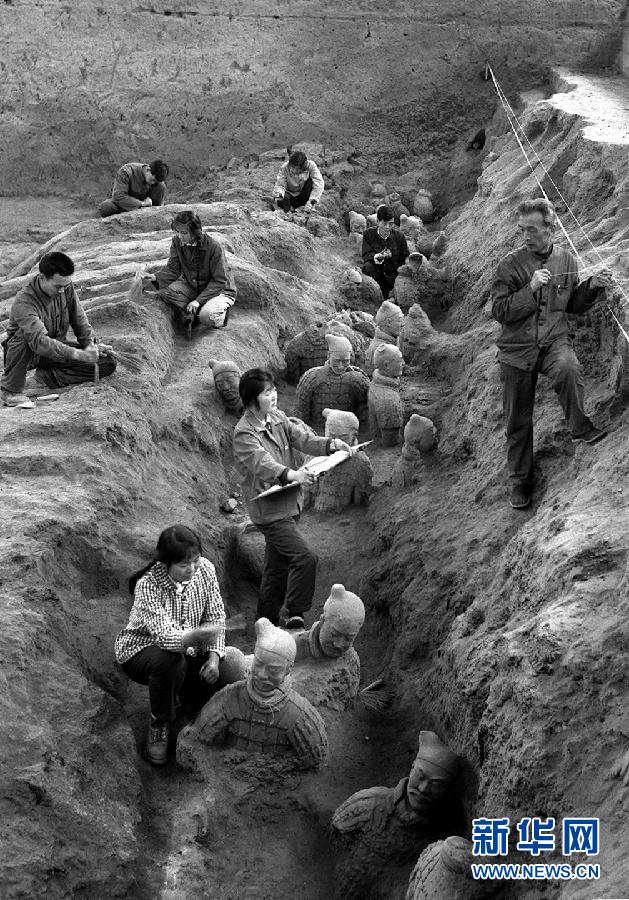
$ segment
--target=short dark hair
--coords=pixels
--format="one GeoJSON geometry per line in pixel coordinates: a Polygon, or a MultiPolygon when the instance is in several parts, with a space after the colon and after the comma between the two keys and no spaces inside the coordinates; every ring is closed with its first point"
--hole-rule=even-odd
{"type": "Polygon", "coordinates": [[[257,400],[257,398],[269,384],[274,386],[275,382],[272,373],[267,370],[259,368],[253,368],[244,372],[240,379],[239,386],[239,392],[241,400],[244,406],[248,407],[257,400]]]}
{"type": "Polygon", "coordinates": [[[171,224],[171,228],[177,224],[189,227],[196,241],[202,236],[202,224],[198,215],[191,210],[185,210],[177,213],[174,217],[171,224]]]}
{"type": "Polygon", "coordinates": [[[152,561],[134,574],[129,579],[129,590],[132,594],[138,581],[148,572],[156,562],[160,562],[167,566],[187,561],[195,556],[202,556],[202,546],[201,541],[197,533],[185,525],[174,525],[163,530],[158,539],[155,555],[152,561]]]}
{"type": "Polygon", "coordinates": [[[545,225],[553,228],[557,225],[557,215],[553,203],[545,197],[532,199],[524,200],[518,205],[518,214],[522,215],[526,215],[538,212],[542,215],[542,218],[545,225]]]}
{"type": "Polygon", "coordinates": [[[306,154],[302,151],[295,151],[290,154],[288,161],[291,166],[295,168],[304,171],[307,167],[308,159],[306,154]]]}
{"type": "Polygon", "coordinates": [[[394,219],[394,213],[393,209],[389,206],[383,204],[378,207],[376,211],[376,215],[377,221],[389,221],[394,219]]]}
{"type": "Polygon", "coordinates": [[[150,168],[151,172],[158,181],[159,182],[164,182],[169,172],[169,168],[167,164],[160,159],[150,162],[150,168]]]}
{"type": "Polygon", "coordinates": [[[74,275],[75,267],[72,259],[63,252],[56,251],[43,255],[39,262],[39,272],[47,278],[51,278],[56,274],[67,277],[74,275]]]}

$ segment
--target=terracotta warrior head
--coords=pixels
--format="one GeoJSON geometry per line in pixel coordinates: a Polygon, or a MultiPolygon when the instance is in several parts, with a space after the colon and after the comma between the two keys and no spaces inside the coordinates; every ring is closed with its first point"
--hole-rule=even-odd
{"type": "Polygon", "coordinates": [[[357,436],[359,428],[359,421],[356,415],[348,411],[325,408],[322,412],[323,417],[325,420],[325,437],[338,438],[344,441],[351,446],[357,442],[357,436]]]}
{"type": "Polygon", "coordinates": [[[410,419],[404,429],[404,435],[405,443],[422,453],[429,453],[434,450],[437,444],[437,431],[435,426],[431,419],[417,414],[412,414],[410,419]]]}
{"type": "Polygon", "coordinates": [[[221,361],[214,359],[210,359],[209,365],[212,370],[215,386],[217,391],[227,406],[236,409],[241,407],[241,402],[238,388],[241,374],[238,366],[233,361],[221,361]]]}
{"type": "Polygon", "coordinates": [[[266,618],[259,618],[255,624],[256,638],[251,671],[251,683],[254,693],[265,699],[276,690],[282,686],[294,663],[296,655],[296,645],[293,637],[287,632],[275,626],[266,618]]]}
{"type": "Polygon", "coordinates": [[[351,342],[346,338],[340,335],[332,334],[326,334],[325,339],[328,349],[328,357],[329,367],[334,374],[341,375],[348,369],[351,364],[352,348],[351,342]]]}
{"type": "Polygon", "coordinates": [[[376,324],[385,332],[395,337],[399,336],[402,326],[404,315],[399,306],[391,301],[385,300],[381,305],[376,314],[375,319],[376,324]]]}
{"type": "Polygon", "coordinates": [[[374,368],[378,370],[381,374],[391,378],[399,378],[402,373],[404,363],[401,351],[395,346],[391,344],[381,344],[374,352],[373,356],[374,368]]]}
{"type": "Polygon", "coordinates": [[[407,797],[409,806],[417,813],[425,813],[446,794],[458,772],[459,766],[459,759],[440,739],[433,731],[421,731],[419,738],[419,750],[412,767],[409,777],[407,789],[407,797]]]}
{"type": "Polygon", "coordinates": [[[361,599],[355,594],[346,590],[342,584],[336,584],[331,587],[330,595],[324,605],[322,614],[320,618],[319,641],[322,650],[327,657],[337,658],[343,655],[352,645],[365,620],[365,610],[361,599]]]}

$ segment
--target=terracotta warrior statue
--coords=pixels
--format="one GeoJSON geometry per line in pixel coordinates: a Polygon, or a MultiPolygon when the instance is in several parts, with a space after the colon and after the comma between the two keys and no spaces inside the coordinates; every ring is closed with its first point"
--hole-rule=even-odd
{"type": "Polygon", "coordinates": [[[401,486],[406,487],[420,480],[422,467],[430,458],[437,445],[437,430],[431,419],[417,414],[413,414],[404,429],[404,443],[402,449],[399,470],[399,479],[401,486]]]}
{"type": "Polygon", "coordinates": [[[336,869],[336,898],[346,900],[389,900],[390,893],[380,880],[387,867],[410,863],[435,837],[435,813],[439,804],[451,788],[458,771],[458,758],[439,738],[434,732],[422,731],[419,738],[419,750],[408,777],[401,780],[395,788],[375,787],[359,791],[348,798],[334,813],[331,824],[333,840],[339,851],[336,869]]]}
{"type": "Polygon", "coordinates": [[[334,584],[326,601],[320,618],[306,631],[299,633],[295,639],[297,647],[296,661],[310,658],[317,660],[335,659],[347,654],[356,655],[353,644],[364,622],[365,610],[361,599],[355,594],[346,590],[342,584],[334,584]]]}
{"type": "Polygon", "coordinates": [[[295,661],[296,649],[295,641],[291,634],[275,626],[265,617],[255,622],[256,640],[250,672],[247,678],[228,685],[216,694],[205,706],[194,723],[181,731],[177,744],[177,761],[185,768],[196,768],[194,758],[200,744],[212,746],[227,746],[240,750],[266,753],[275,756],[296,755],[305,768],[317,767],[327,760],[328,746],[324,722],[311,704],[291,687],[287,677],[295,661]]]}
{"type": "Polygon", "coordinates": [[[368,405],[370,429],[374,437],[380,438],[383,446],[393,446],[399,443],[403,416],[400,395],[400,379],[403,368],[402,352],[396,347],[389,344],[381,344],[374,353],[374,363],[376,367],[374,371],[368,393],[368,405]]]}
{"type": "Polygon", "coordinates": [[[474,861],[471,842],[459,836],[450,836],[444,841],[438,841],[429,845],[422,853],[411,875],[405,900],[482,900],[495,894],[500,889],[500,884],[472,879],[471,865],[474,861]]]}
{"type": "Polygon", "coordinates": [[[222,400],[226,408],[239,414],[243,412],[243,408],[238,389],[241,373],[237,364],[231,361],[221,361],[214,359],[209,359],[209,365],[213,374],[215,388],[222,400]]]}
{"type": "Polygon", "coordinates": [[[327,407],[351,411],[360,418],[365,416],[369,381],[364,372],[351,364],[352,345],[347,338],[333,334],[326,334],[325,338],[328,349],[328,359],[324,365],[309,370],[302,375],[296,390],[297,406],[296,415],[307,423],[317,428],[323,425],[322,410],[327,407]]]}
{"type": "MultiPolygon", "coordinates": [[[[355,455],[319,478],[314,489],[314,508],[320,512],[339,512],[351,505],[361,505],[367,503],[372,492],[373,469],[369,457],[360,449],[355,455]]],[[[322,413],[325,423],[325,437],[338,438],[352,446],[356,444],[359,427],[358,418],[353,413],[341,410],[325,408],[322,413]]]]}
{"type": "Polygon", "coordinates": [[[370,375],[375,367],[374,354],[377,347],[384,343],[397,346],[404,318],[404,314],[398,305],[386,299],[378,309],[375,318],[376,329],[375,334],[365,354],[365,369],[370,375]]]}

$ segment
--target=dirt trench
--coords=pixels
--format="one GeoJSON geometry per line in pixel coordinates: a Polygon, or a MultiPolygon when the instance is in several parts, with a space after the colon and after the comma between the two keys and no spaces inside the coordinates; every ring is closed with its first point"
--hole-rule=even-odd
{"type": "MultiPolygon", "coordinates": [[[[300,775],[289,768],[243,759],[242,755],[216,752],[217,766],[226,765],[228,775],[207,786],[179,770],[173,760],[164,771],[155,770],[140,757],[147,724],[147,690],[122,680],[114,689],[130,722],[138,751],[137,768],[142,787],[142,819],[138,828],[138,860],[133,897],[172,900],[194,896],[213,898],[287,898],[296,894],[309,900],[328,900],[333,895],[333,858],[326,831],[333,810],[353,791],[376,784],[395,784],[408,770],[414,756],[419,728],[416,716],[409,717],[394,699],[388,712],[369,711],[359,701],[348,711],[321,710],[328,728],[331,750],[330,764],[318,774],[300,775]]],[[[318,616],[331,585],[338,581],[357,593],[374,559],[368,543],[374,528],[369,508],[362,507],[331,516],[305,511],[301,528],[320,556],[315,602],[307,623],[318,616]]],[[[249,653],[253,646],[253,624],[257,599],[255,588],[233,567],[231,550],[235,531],[244,517],[241,510],[217,525],[212,550],[221,553],[223,594],[229,616],[243,615],[247,626],[230,641],[249,653]]],[[[361,658],[361,682],[364,686],[387,672],[395,639],[382,618],[372,611],[356,645],[361,658]]],[[[206,343],[190,346],[184,337],[177,340],[174,358],[164,382],[162,401],[165,410],[171,409],[187,386],[191,366],[201,366],[206,343]]],[[[371,449],[376,489],[387,483],[400,448],[376,448],[371,449]]],[[[219,442],[219,458],[227,485],[235,489],[228,432],[235,420],[226,423],[219,442]]],[[[134,532],[155,532],[155,509],[141,504],[132,513],[134,532]]],[[[292,413],[294,389],[281,382],[279,406],[292,413]]],[[[154,447],[156,457],[173,454],[172,438],[167,431],[154,447]]],[[[196,515],[205,515],[205,502],[191,491],[184,504],[196,515]]],[[[190,464],[206,464],[204,449],[200,447],[190,464]]],[[[404,891],[398,870],[390,890],[404,891]]],[[[236,315],[233,328],[245,323],[236,315]]],[[[462,827],[458,819],[451,831],[462,827]]]]}

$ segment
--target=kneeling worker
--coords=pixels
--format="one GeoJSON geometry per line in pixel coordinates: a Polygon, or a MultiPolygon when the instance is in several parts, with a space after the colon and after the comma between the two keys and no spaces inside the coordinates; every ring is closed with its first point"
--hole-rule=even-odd
{"type": "Polygon", "coordinates": [[[168,166],[161,160],[155,160],[149,164],[134,162],[123,165],[116,174],[112,190],[112,196],[110,200],[103,201],[98,208],[101,216],[105,217],[146,207],[162,205],[165,197],[165,180],[169,171],[168,166]]]}
{"type": "Polygon", "coordinates": [[[63,387],[92,380],[97,364],[100,377],[107,377],[116,370],[116,361],[111,347],[95,344],[93,331],[73,286],[74,262],[63,252],[53,252],[44,255],[39,262],[39,274],[33,277],[18,293],[12,305],[6,337],[3,342],[4,354],[4,372],[0,381],[0,400],[4,406],[18,406],[29,401],[24,393],[27,371],[36,368],[35,381],[43,388],[63,387]],[[78,343],[66,342],[67,330],[71,326],[78,343]]]}
{"type": "Polygon", "coordinates": [[[175,234],[171,243],[170,254],[167,264],[153,276],[159,287],[158,297],[176,309],[180,323],[195,322],[217,328],[227,326],[228,312],[236,298],[236,288],[222,247],[215,239],[203,232],[200,218],[191,209],[176,213],[171,226],[175,234]]]}

